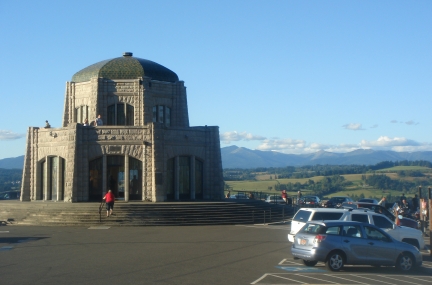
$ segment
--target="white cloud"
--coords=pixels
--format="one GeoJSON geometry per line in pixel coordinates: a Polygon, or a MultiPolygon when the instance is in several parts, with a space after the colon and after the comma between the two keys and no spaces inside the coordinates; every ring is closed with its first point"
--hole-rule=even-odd
{"type": "Polygon", "coordinates": [[[19,134],[6,130],[0,130],[0,140],[14,140],[19,139],[25,136],[24,134],[19,134]]]}
{"type": "Polygon", "coordinates": [[[350,130],[355,130],[353,131],[361,130],[365,130],[362,128],[362,124],[356,123],[349,123],[351,124],[346,124],[342,126],[344,128],[350,130]]]}
{"type": "Polygon", "coordinates": [[[254,135],[250,133],[244,132],[240,132],[235,131],[231,132],[226,132],[220,135],[221,139],[220,137],[221,141],[222,141],[227,144],[231,143],[233,141],[242,141],[242,140],[246,141],[261,140],[265,140],[266,138],[262,136],[256,135],[254,135]]]}
{"type": "Polygon", "coordinates": [[[277,139],[273,140],[267,139],[257,147],[258,150],[273,151],[278,151],[283,152],[292,151],[289,153],[296,153],[300,150],[304,150],[306,143],[304,140],[286,139],[277,139]]]}
{"type": "MultiPolygon", "coordinates": [[[[354,151],[360,149],[389,150],[399,152],[432,151],[432,143],[421,143],[402,137],[394,137],[382,136],[375,140],[362,140],[357,144],[344,144],[344,143],[337,145],[318,143],[316,142],[308,143],[304,140],[287,138],[276,138],[268,139],[264,137],[245,132],[238,133],[234,131],[221,134],[221,141],[226,144],[227,144],[233,141],[261,141],[261,142],[256,149],[264,151],[275,151],[288,154],[301,154],[314,153],[320,151],[324,151],[336,153],[344,153],[354,151]]],[[[361,125],[357,128],[361,129],[361,125]]]]}
{"type": "Polygon", "coordinates": [[[396,146],[417,146],[420,144],[412,140],[407,139],[403,137],[396,137],[392,138],[385,136],[381,136],[375,141],[370,141],[362,140],[360,144],[362,147],[371,148],[377,147],[380,148],[386,148],[396,146]]]}

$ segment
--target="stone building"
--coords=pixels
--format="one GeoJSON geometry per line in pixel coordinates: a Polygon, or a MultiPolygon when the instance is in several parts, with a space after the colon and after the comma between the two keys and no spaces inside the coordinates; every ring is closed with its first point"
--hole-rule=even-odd
{"type": "Polygon", "coordinates": [[[21,201],[49,200],[71,202],[100,201],[107,189],[111,189],[119,200],[134,201],[218,200],[223,198],[223,182],[219,135],[218,126],[206,126],[190,127],[189,123],[186,88],[175,73],[163,66],[149,60],[133,57],[132,53],[126,52],[120,57],[99,62],[89,66],[74,74],[71,81],[66,83],[66,87],[62,127],[52,129],[48,123],[46,127],[29,127],[28,132],[21,193],[21,201]],[[99,114],[104,125],[96,125],[95,121],[99,114]],[[86,118],[89,122],[88,127],[84,123],[86,118]]]}

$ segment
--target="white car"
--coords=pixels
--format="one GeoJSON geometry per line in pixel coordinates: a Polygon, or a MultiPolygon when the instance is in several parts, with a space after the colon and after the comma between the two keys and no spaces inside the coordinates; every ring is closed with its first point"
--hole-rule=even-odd
{"type": "Polygon", "coordinates": [[[307,208],[301,208],[295,215],[291,223],[291,231],[288,235],[288,240],[293,243],[295,234],[304,226],[307,221],[339,220],[362,222],[372,224],[380,228],[397,240],[408,243],[415,246],[419,249],[424,249],[425,245],[422,233],[421,231],[408,227],[398,226],[385,216],[374,212],[368,209],[327,209],[317,208],[313,209],[307,208]]]}

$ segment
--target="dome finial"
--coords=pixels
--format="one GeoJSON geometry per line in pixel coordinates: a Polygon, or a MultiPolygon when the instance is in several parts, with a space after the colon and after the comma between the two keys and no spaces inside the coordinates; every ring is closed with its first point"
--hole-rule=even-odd
{"type": "Polygon", "coordinates": [[[132,57],[133,53],[131,52],[124,52],[123,55],[125,57],[132,57]]]}

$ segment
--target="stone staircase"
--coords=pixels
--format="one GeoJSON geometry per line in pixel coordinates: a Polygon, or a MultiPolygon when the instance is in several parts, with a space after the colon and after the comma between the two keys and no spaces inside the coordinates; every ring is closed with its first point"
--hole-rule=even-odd
{"type": "Polygon", "coordinates": [[[13,225],[63,226],[159,226],[190,225],[213,225],[236,224],[257,224],[283,222],[291,217],[295,211],[294,207],[271,204],[258,200],[239,200],[235,201],[207,202],[167,202],[159,203],[137,202],[115,202],[114,215],[107,218],[104,204],[100,215],[99,210],[100,203],[69,203],[40,201],[30,202],[8,201],[0,201],[0,222],[4,224],[13,225]]]}

